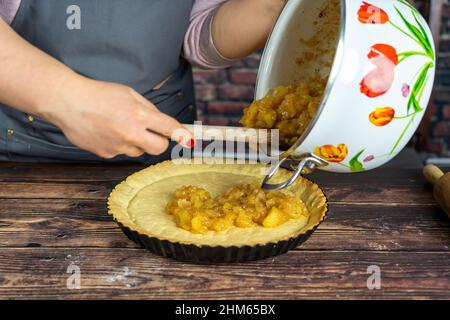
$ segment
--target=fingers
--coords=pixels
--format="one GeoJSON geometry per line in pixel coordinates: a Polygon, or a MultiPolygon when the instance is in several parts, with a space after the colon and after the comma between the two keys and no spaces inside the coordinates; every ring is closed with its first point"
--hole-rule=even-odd
{"type": "Polygon", "coordinates": [[[139,148],[145,152],[151,155],[159,155],[163,153],[168,149],[169,143],[168,139],[167,138],[147,130],[143,135],[143,139],[141,139],[138,143],[139,148]]]}
{"type": "Polygon", "coordinates": [[[141,156],[145,154],[145,153],[141,148],[133,147],[132,146],[127,148],[128,150],[124,152],[125,155],[132,158],[136,158],[141,156]]]}
{"type": "Polygon", "coordinates": [[[163,136],[169,138],[186,147],[192,147],[193,136],[191,132],[183,126],[175,119],[165,114],[158,111],[153,111],[149,110],[148,113],[149,114],[148,121],[147,129],[153,132],[163,136]]]}
{"type": "Polygon", "coordinates": [[[128,143],[115,151],[107,151],[93,152],[100,157],[106,159],[112,159],[120,155],[124,155],[131,158],[137,158],[146,154],[155,155],[159,155],[163,153],[167,150],[169,143],[167,138],[158,135],[150,132],[146,131],[141,135],[141,139],[132,143],[128,143]]]}
{"type": "Polygon", "coordinates": [[[150,102],[137,92],[133,91],[132,93],[135,98],[149,111],[149,117],[148,122],[147,129],[160,135],[164,136],[173,140],[187,147],[192,147],[194,139],[192,133],[183,126],[175,119],[161,112],[150,102]]]}
{"type": "Polygon", "coordinates": [[[125,146],[127,147],[123,147],[123,152],[122,150],[120,151],[100,150],[90,149],[92,150],[87,149],[85,150],[90,151],[99,157],[108,160],[114,159],[116,157],[120,155],[125,155],[131,158],[137,158],[145,154],[145,153],[142,149],[132,146],[125,146]]]}
{"type": "Polygon", "coordinates": [[[147,117],[144,120],[144,130],[139,130],[137,134],[131,135],[129,142],[136,146],[139,149],[151,155],[159,155],[165,152],[169,145],[168,137],[186,147],[191,148],[194,146],[193,137],[190,131],[185,128],[177,121],[173,118],[158,111],[146,110],[147,117]]]}
{"type": "Polygon", "coordinates": [[[137,103],[137,113],[135,113],[134,124],[127,129],[126,136],[124,141],[127,145],[122,153],[132,157],[138,157],[145,153],[152,155],[159,155],[165,152],[169,145],[169,138],[177,142],[186,147],[192,148],[194,144],[193,136],[190,131],[183,126],[175,119],[161,112],[150,102],[141,95],[132,89],[131,94],[137,103]]]}

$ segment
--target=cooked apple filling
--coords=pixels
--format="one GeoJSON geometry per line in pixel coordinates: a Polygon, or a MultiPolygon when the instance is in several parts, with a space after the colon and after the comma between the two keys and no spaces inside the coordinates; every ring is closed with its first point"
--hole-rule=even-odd
{"type": "Polygon", "coordinates": [[[247,184],[234,187],[214,198],[206,189],[193,186],[184,186],[176,190],[166,208],[166,213],[172,215],[177,226],[193,233],[203,234],[209,231],[225,231],[232,227],[247,228],[257,226],[262,226],[266,228],[273,228],[279,226],[291,219],[301,219],[308,220],[309,213],[304,203],[299,199],[279,191],[264,191],[256,184],[247,184]]]}
{"type": "Polygon", "coordinates": [[[251,128],[270,129],[279,129],[280,141],[280,146],[288,147],[294,144],[299,137],[303,134],[311,121],[315,117],[325,86],[325,81],[311,81],[316,84],[299,83],[298,85],[280,86],[278,87],[261,99],[253,102],[249,107],[244,110],[244,115],[240,121],[243,126],[251,128]]]}

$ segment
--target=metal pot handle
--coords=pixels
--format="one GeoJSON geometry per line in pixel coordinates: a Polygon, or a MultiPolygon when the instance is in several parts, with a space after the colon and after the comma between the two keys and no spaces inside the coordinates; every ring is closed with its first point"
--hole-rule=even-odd
{"type": "Polygon", "coordinates": [[[303,174],[307,174],[313,171],[317,167],[322,167],[327,165],[327,162],[316,156],[312,154],[305,154],[301,156],[293,158],[286,157],[276,162],[272,167],[269,172],[264,179],[262,184],[262,188],[266,190],[278,190],[286,188],[290,186],[303,174]],[[282,183],[276,184],[270,184],[269,182],[275,175],[281,166],[283,164],[288,161],[291,161],[291,168],[294,169],[294,173],[290,179],[282,183]]]}

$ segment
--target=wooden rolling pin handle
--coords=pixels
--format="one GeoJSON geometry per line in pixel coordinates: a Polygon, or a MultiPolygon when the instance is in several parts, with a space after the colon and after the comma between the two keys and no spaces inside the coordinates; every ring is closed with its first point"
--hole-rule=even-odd
{"type": "Polygon", "coordinates": [[[439,204],[446,213],[450,219],[450,173],[444,174],[440,169],[433,165],[427,165],[423,170],[424,175],[428,181],[434,185],[433,189],[433,193],[434,197],[439,204]]]}
{"type": "Polygon", "coordinates": [[[432,183],[431,184],[435,185],[444,174],[442,170],[440,170],[437,166],[433,165],[428,165],[424,167],[423,172],[424,175],[428,182],[432,183]]]}

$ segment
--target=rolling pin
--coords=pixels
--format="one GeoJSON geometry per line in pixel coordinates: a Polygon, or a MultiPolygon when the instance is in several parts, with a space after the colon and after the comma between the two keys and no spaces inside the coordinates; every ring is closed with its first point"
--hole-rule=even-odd
{"type": "Polygon", "coordinates": [[[435,199],[442,208],[450,219],[450,172],[445,174],[437,167],[433,165],[428,165],[423,168],[423,173],[425,177],[434,187],[433,195],[435,199]]]}

